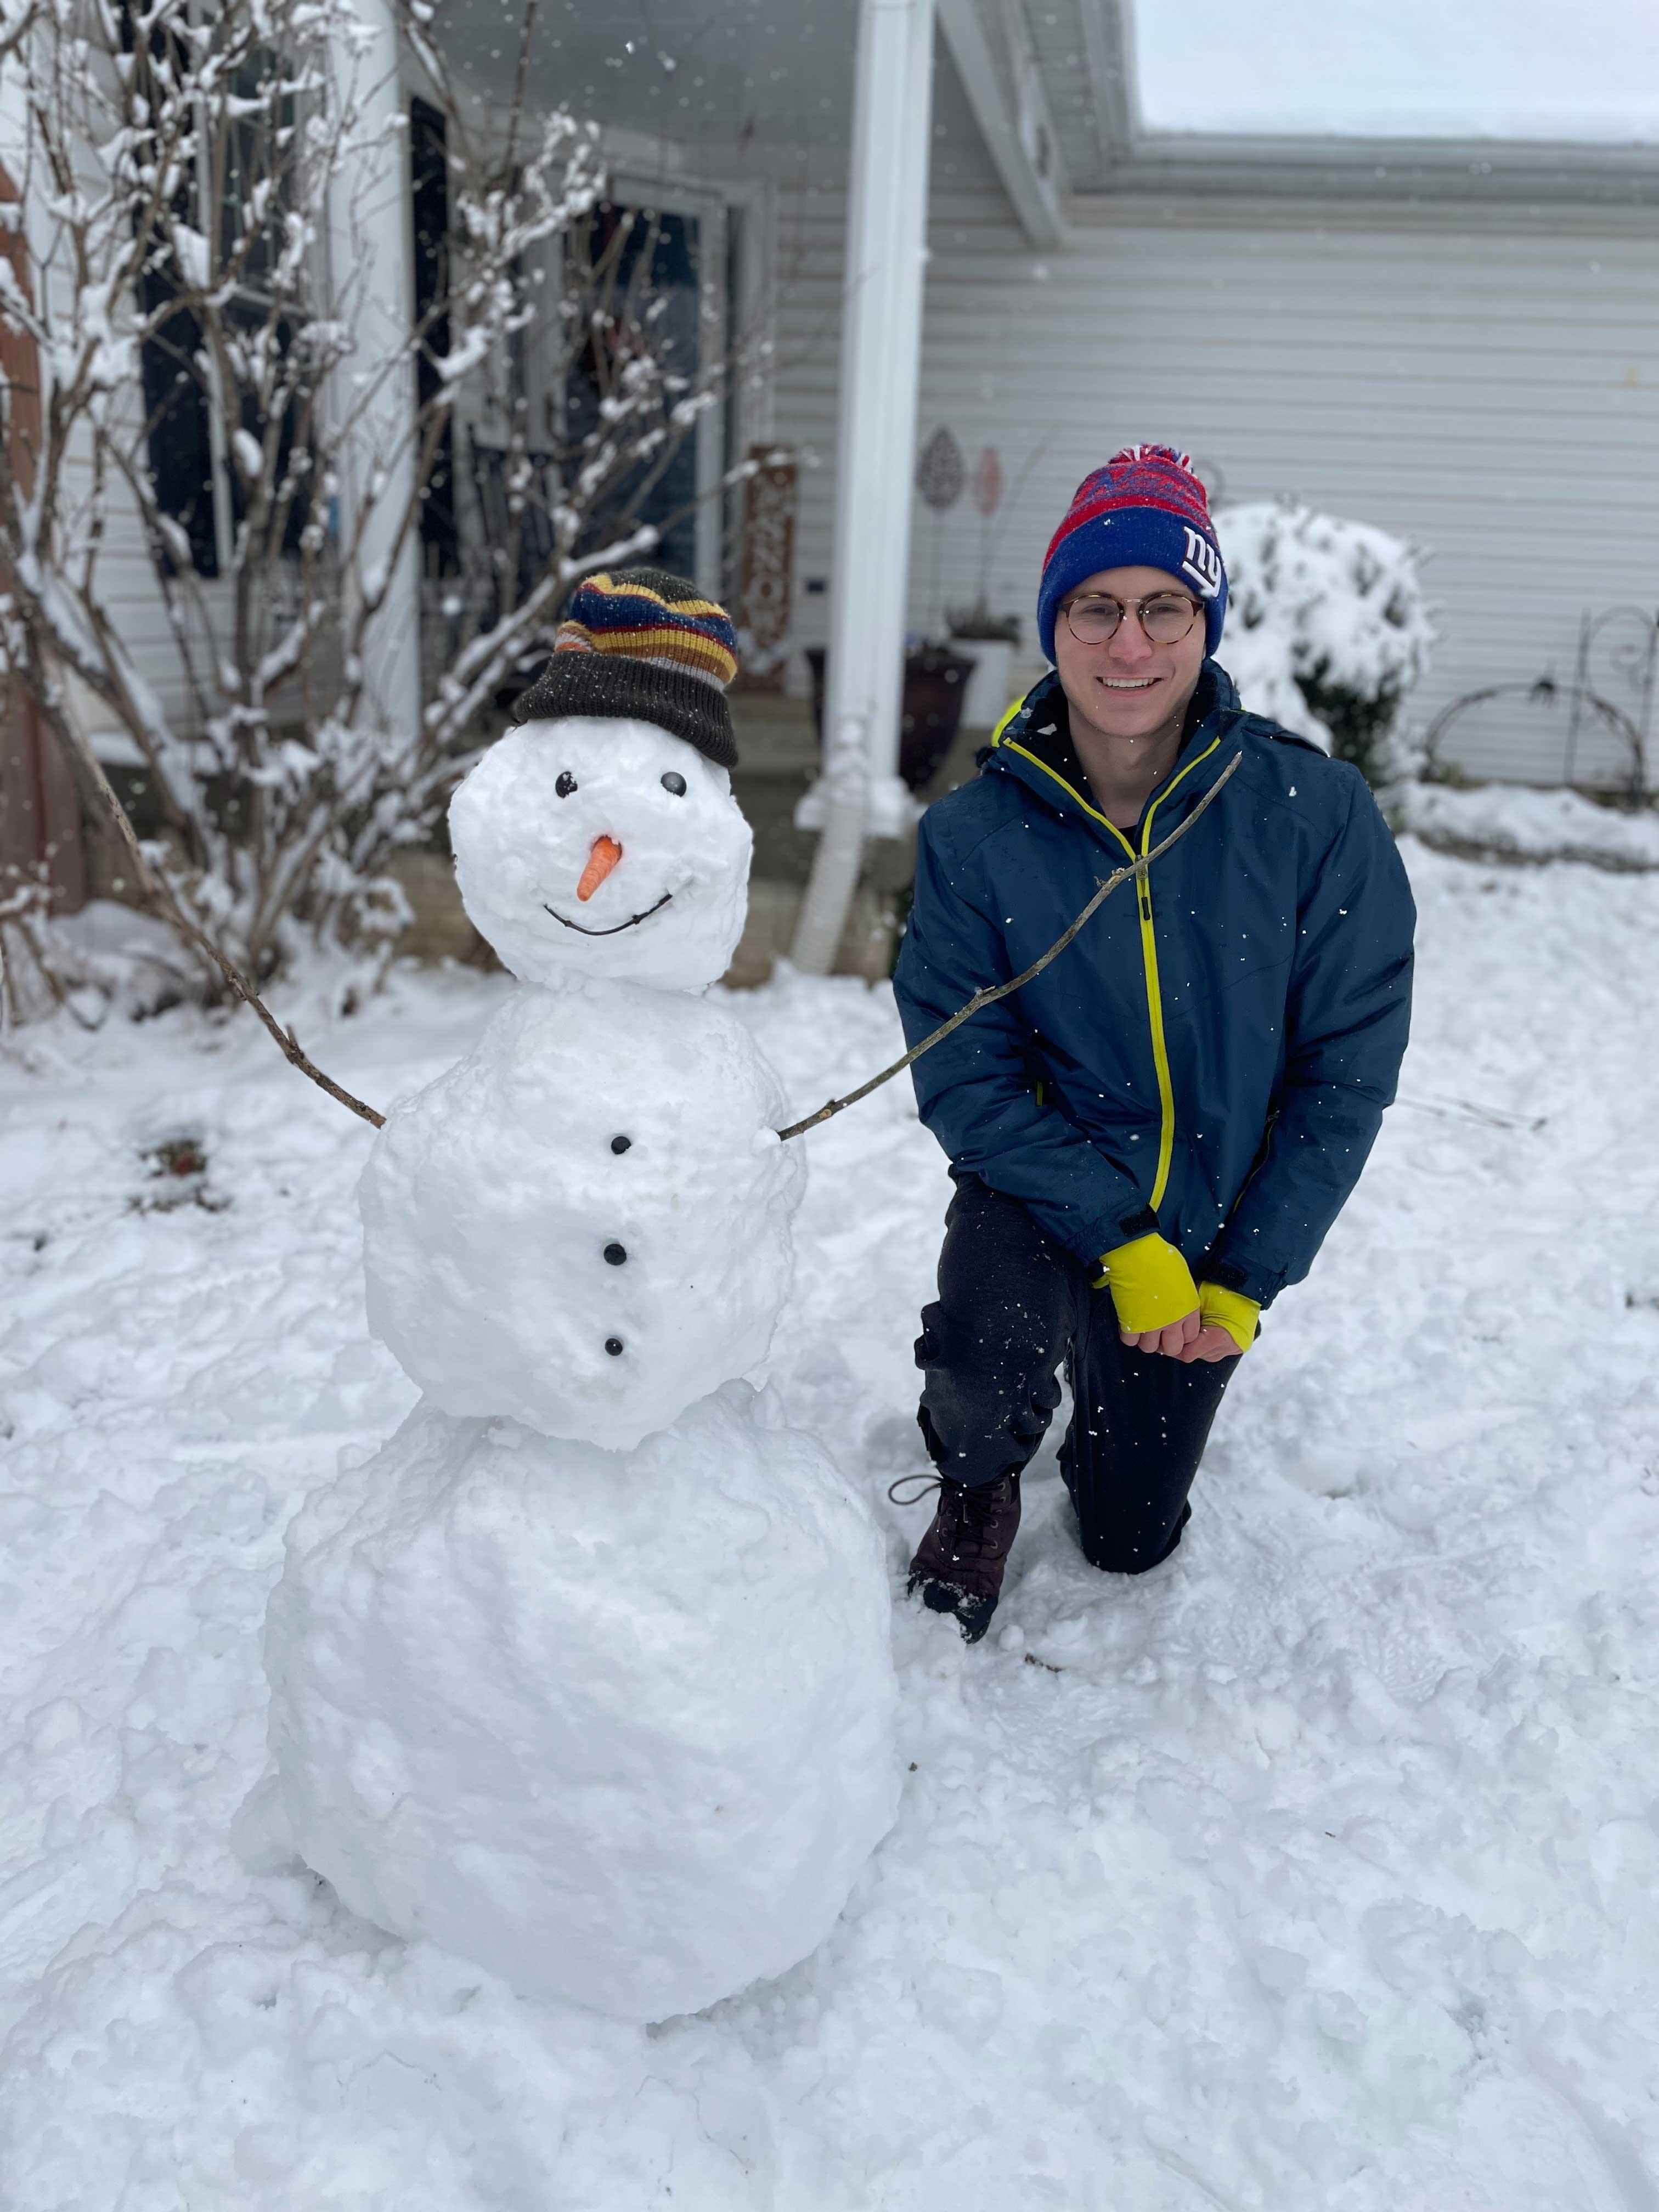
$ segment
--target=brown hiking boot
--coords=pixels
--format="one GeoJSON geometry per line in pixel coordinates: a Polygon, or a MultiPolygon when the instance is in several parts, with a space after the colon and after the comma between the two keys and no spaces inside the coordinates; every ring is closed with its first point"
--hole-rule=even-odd
{"type": "Polygon", "coordinates": [[[977,1642],[985,1634],[998,1604],[1008,1557],[1020,1519],[1019,1471],[1016,1469],[974,1488],[944,1476],[904,1478],[889,1489],[895,1504],[914,1504],[936,1482],[939,1495],[934,1517],[911,1562],[906,1595],[920,1595],[928,1609],[956,1617],[965,1643],[977,1642]],[[906,1499],[895,1495],[908,1481],[920,1482],[923,1487],[906,1499]]]}

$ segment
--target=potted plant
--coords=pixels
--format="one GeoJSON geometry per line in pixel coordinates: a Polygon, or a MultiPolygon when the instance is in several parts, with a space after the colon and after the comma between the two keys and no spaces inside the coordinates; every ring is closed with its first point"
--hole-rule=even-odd
{"type": "Polygon", "coordinates": [[[1019,617],[994,615],[982,601],[969,609],[947,611],[946,617],[951,648],[972,664],[962,708],[962,722],[968,728],[988,729],[994,726],[1012,699],[1012,659],[1021,641],[1019,617]]]}

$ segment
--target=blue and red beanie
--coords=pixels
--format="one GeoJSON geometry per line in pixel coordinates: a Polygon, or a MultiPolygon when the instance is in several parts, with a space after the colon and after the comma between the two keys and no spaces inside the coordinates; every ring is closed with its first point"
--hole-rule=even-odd
{"type": "Polygon", "coordinates": [[[1081,483],[1045,556],[1037,606],[1039,642],[1048,660],[1054,659],[1054,625],[1060,602],[1083,580],[1102,570],[1146,565],[1182,579],[1206,605],[1206,650],[1212,655],[1219,643],[1227,599],[1227,579],[1203,485],[1194,473],[1189,456],[1165,445],[1138,444],[1122,449],[1081,483]]]}

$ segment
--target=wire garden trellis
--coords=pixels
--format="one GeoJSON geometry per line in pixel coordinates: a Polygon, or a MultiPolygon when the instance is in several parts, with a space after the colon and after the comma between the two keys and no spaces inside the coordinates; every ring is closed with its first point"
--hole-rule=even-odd
{"type": "Polygon", "coordinates": [[[1498,701],[1514,701],[1565,715],[1560,780],[1566,786],[1611,789],[1634,803],[1643,802],[1651,792],[1649,753],[1655,684],[1659,678],[1659,617],[1632,605],[1582,616],[1573,679],[1564,684],[1551,674],[1476,688],[1449,702],[1430,726],[1424,742],[1430,775],[1446,773],[1445,740],[1458,723],[1479,708],[1498,701]],[[1585,762],[1599,738],[1610,743],[1620,767],[1611,779],[1585,762]]]}

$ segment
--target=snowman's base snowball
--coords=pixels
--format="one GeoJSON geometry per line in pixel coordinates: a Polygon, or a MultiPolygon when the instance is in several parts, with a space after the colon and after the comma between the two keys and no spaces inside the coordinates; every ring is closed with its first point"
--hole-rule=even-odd
{"type": "Polygon", "coordinates": [[[868,1516],[811,1437],[768,1422],[764,1401],[734,1382],[628,1454],[544,1437],[514,1423],[452,1418],[424,1401],[372,1462],[314,1498],[295,1522],[266,1625],[273,1753],[296,1848],[356,1913],[402,1936],[429,1938],[532,1994],[574,2001],[636,2022],[698,2009],[807,1956],[832,1926],[866,1858],[893,1820],[898,1796],[889,1594],[881,1547],[868,1516]]]}

